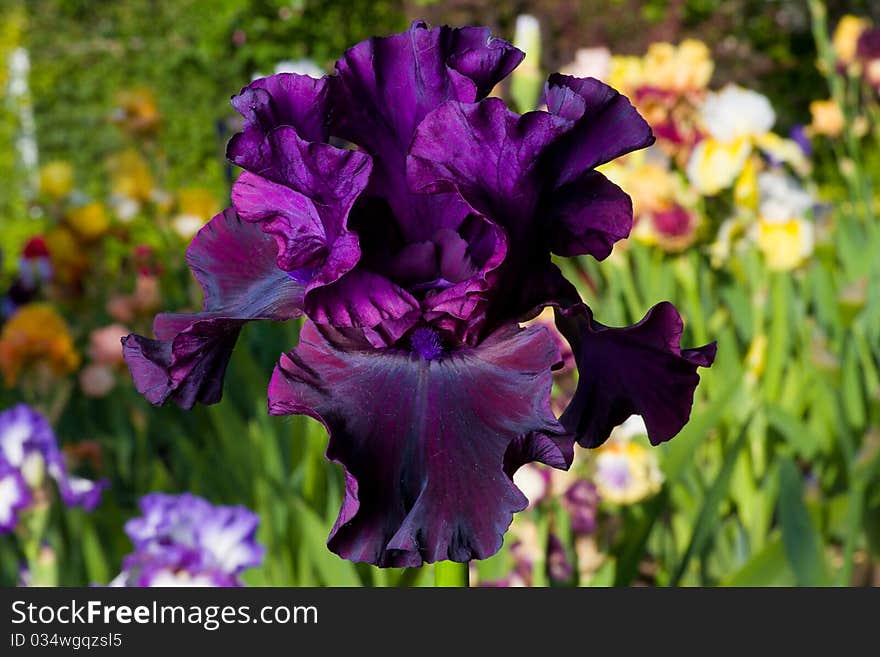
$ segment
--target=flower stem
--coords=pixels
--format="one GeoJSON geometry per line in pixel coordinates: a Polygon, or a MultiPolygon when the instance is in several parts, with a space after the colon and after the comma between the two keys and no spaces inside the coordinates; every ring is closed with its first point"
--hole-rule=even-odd
{"type": "Polygon", "coordinates": [[[469,586],[468,562],[461,563],[449,561],[441,561],[436,563],[434,567],[436,587],[461,587],[465,588],[469,586]]]}

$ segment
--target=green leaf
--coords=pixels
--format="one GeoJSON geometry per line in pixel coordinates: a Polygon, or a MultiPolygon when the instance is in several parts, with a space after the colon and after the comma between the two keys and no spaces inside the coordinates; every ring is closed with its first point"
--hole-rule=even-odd
{"type": "Polygon", "coordinates": [[[712,429],[718,426],[723,415],[739,389],[741,381],[739,377],[729,383],[727,388],[706,407],[693,414],[689,422],[675,438],[661,447],[662,469],[667,481],[672,484],[680,477],[686,467],[693,464],[693,455],[698,446],[710,435],[712,429]]]}
{"type": "Polygon", "coordinates": [[[670,582],[670,586],[676,586],[684,575],[693,556],[702,552],[708,544],[717,520],[718,509],[722,501],[726,499],[734,466],[747,439],[747,429],[743,427],[736,441],[725,454],[722,466],[715,480],[706,495],[705,500],[699,514],[688,546],[670,582]]]}
{"type": "Polygon", "coordinates": [[[765,547],[756,554],[738,570],[723,579],[719,585],[730,587],[748,587],[789,586],[793,584],[795,580],[794,575],[786,559],[786,554],[781,535],[777,533],[766,543],[765,547]]]}
{"type": "Polygon", "coordinates": [[[332,586],[357,587],[361,586],[361,581],[353,564],[339,557],[328,550],[323,537],[329,533],[329,525],[300,499],[294,498],[293,505],[296,515],[295,519],[300,526],[304,549],[311,564],[325,585],[332,586]]]}
{"type": "Polygon", "coordinates": [[[864,426],[866,421],[866,415],[864,403],[864,397],[860,379],[861,375],[860,367],[855,348],[851,345],[846,350],[843,363],[841,387],[843,406],[851,427],[860,428],[864,426]]]}
{"type": "Polygon", "coordinates": [[[80,525],[82,548],[83,555],[87,573],[90,582],[97,583],[104,583],[109,582],[110,578],[106,557],[94,527],[90,520],[85,520],[80,525]]]}
{"type": "Polygon", "coordinates": [[[779,469],[780,482],[779,515],[782,531],[782,536],[787,559],[795,575],[796,583],[800,586],[823,586],[828,582],[822,552],[822,541],[806,506],[803,495],[802,477],[793,461],[787,457],[780,462],[779,469]]]}

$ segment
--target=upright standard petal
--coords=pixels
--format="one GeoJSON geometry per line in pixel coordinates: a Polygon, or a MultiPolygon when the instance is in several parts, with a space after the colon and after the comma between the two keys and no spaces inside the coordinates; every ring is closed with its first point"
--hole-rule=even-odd
{"type": "Polygon", "coordinates": [[[485,558],[497,551],[514,512],[524,509],[527,501],[504,470],[506,453],[521,437],[533,434],[560,437],[566,433],[550,410],[551,368],[560,358],[551,336],[541,326],[522,329],[510,324],[499,329],[475,348],[421,354],[395,350],[376,350],[307,321],[298,348],[282,358],[270,384],[269,407],[272,414],[307,414],[324,422],[330,434],[327,458],[342,463],[346,472],[346,499],[328,542],[331,549],[345,558],[386,566],[413,566],[440,560],[464,561],[485,558]]]}
{"type": "Polygon", "coordinates": [[[553,183],[545,179],[542,155],[553,141],[565,133],[572,125],[568,119],[543,112],[531,112],[521,116],[507,109],[500,99],[490,98],[476,104],[448,102],[430,114],[420,125],[412,144],[408,161],[409,181],[415,191],[430,193],[455,190],[480,214],[504,228],[508,238],[508,252],[498,274],[499,287],[510,292],[497,300],[491,314],[497,317],[516,318],[551,300],[571,296],[575,293],[550,260],[551,227],[547,219],[552,216],[553,183]]]}
{"type": "Polygon", "coordinates": [[[714,342],[699,348],[682,350],[680,344],[683,325],[680,315],[672,304],[664,302],[653,307],[640,322],[630,327],[610,328],[595,321],[589,308],[582,304],[557,312],[557,324],[572,346],[579,373],[578,385],[572,400],[560,419],[561,423],[576,435],[579,443],[585,447],[597,447],[608,438],[613,428],[634,414],[641,415],[644,419],[650,441],[655,445],[670,439],[680,431],[689,419],[695,389],[699,381],[697,367],[709,367],[715,359],[716,346],[714,342]]]}
{"type": "Polygon", "coordinates": [[[259,223],[263,231],[273,236],[278,246],[277,265],[307,286],[306,291],[334,282],[356,265],[361,255],[356,235],[348,229],[349,212],[368,183],[371,169],[371,160],[366,154],[336,148],[328,144],[310,143],[300,139],[292,128],[282,127],[272,132],[263,143],[265,155],[257,173],[243,172],[233,186],[232,199],[234,209],[243,221],[259,223]]]}
{"type": "Polygon", "coordinates": [[[170,399],[183,408],[191,408],[197,401],[208,404],[218,402],[222,394],[222,380],[240,329],[248,321],[262,319],[281,321],[301,315],[303,285],[276,266],[277,249],[273,240],[255,225],[242,222],[232,210],[227,210],[212,219],[198,234],[187,251],[187,259],[205,294],[203,309],[200,313],[158,315],[154,323],[157,340],[133,334],[123,338],[123,353],[137,388],[152,404],[161,405],[170,399]]]}
{"type": "Polygon", "coordinates": [[[305,75],[283,73],[256,80],[231,99],[232,106],[244,117],[243,131],[232,138],[227,147],[227,156],[230,161],[243,168],[252,171],[259,167],[260,150],[264,140],[273,130],[281,126],[291,126],[303,140],[310,142],[327,142],[330,105],[329,78],[315,79],[305,75]]]}
{"type": "Polygon", "coordinates": [[[416,21],[407,32],[382,38],[374,38],[350,48],[337,63],[333,90],[334,106],[331,129],[333,134],[357,144],[378,160],[371,188],[373,192],[388,199],[398,216],[403,217],[424,213],[413,207],[405,176],[405,158],[416,127],[430,111],[448,99],[472,102],[487,95],[496,83],[508,75],[522,60],[524,54],[505,41],[493,38],[487,28],[450,28],[445,26],[429,29],[424,22],[416,21]]]}
{"type": "Polygon", "coordinates": [[[578,78],[554,73],[548,80],[545,97],[549,113],[572,121],[573,125],[564,138],[554,144],[549,158],[557,178],[556,187],[573,182],[598,166],[630,152],[651,146],[655,141],[651,128],[626,97],[607,85],[593,78],[578,78]]]}

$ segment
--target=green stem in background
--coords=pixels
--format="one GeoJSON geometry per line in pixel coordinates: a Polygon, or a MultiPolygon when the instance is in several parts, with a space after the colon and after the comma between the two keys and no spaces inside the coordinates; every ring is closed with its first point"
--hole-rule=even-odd
{"type": "Polygon", "coordinates": [[[469,562],[462,563],[447,561],[441,561],[436,563],[434,567],[436,587],[450,587],[467,588],[469,585],[469,562]]]}
{"type": "MultiPolygon", "coordinates": [[[[828,83],[832,99],[837,103],[847,120],[844,141],[853,170],[844,174],[848,184],[854,187],[853,201],[859,199],[863,202],[864,220],[870,228],[873,224],[873,200],[870,180],[866,177],[863,163],[859,138],[853,131],[853,121],[858,112],[857,101],[853,105],[851,95],[847,93],[847,80],[837,72],[837,59],[829,35],[827,19],[827,11],[822,0],[808,0],[811,17],[811,24],[823,75],[828,83]]],[[[850,89],[857,84],[857,79],[851,76],[849,82],[850,89]]]]}
{"type": "Polygon", "coordinates": [[[853,579],[855,552],[862,530],[861,524],[866,490],[864,482],[857,478],[849,493],[845,539],[843,549],[843,565],[839,573],[836,585],[841,586],[851,586],[853,579]]]}
{"type": "Polygon", "coordinates": [[[770,280],[770,293],[769,297],[770,313],[770,322],[764,380],[764,388],[765,398],[770,401],[778,400],[787,358],[791,345],[791,339],[788,322],[788,310],[791,304],[791,283],[786,272],[772,272],[770,280]]]}

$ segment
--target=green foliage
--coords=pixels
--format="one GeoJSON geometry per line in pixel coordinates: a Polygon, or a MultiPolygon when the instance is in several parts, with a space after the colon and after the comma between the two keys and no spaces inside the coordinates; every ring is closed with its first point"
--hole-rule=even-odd
{"type": "MultiPolygon", "coordinates": [[[[581,585],[850,585],[858,580],[857,563],[880,559],[880,275],[876,188],[880,164],[875,133],[862,142],[846,138],[816,152],[815,174],[834,218],[832,231],[808,265],[794,272],[769,272],[756,250],[744,251],[730,269],[715,270],[699,248],[671,256],[634,241],[600,266],[586,258],[558,262],[604,324],[623,325],[638,321],[655,301],[672,299],[685,317],[684,346],[719,341],[717,362],[702,374],[690,422],[674,440],[656,448],[665,481],[659,493],[630,507],[601,506],[600,515],[610,528],[592,537],[605,560],[581,585]],[[757,367],[749,358],[752,345],[766,338],[766,355],[757,367]],[[842,161],[852,163],[853,175],[842,172],[842,161]]],[[[0,11],[0,56],[21,43],[29,48],[41,160],[62,159],[73,162],[79,189],[104,199],[110,185],[105,158],[132,144],[146,153],[167,191],[198,183],[224,195],[233,172],[223,164],[223,148],[232,128],[228,97],[258,73],[271,73],[278,61],[310,58],[325,69],[347,47],[364,38],[406,27],[402,3],[389,0],[368,3],[325,0],[210,0],[149,1],[35,0],[0,11]],[[119,90],[147,86],[156,96],[163,123],[155,136],[136,141],[109,122],[119,90]]],[[[126,383],[102,400],[74,393],[54,424],[68,447],[91,439],[99,446],[104,462],[87,474],[108,477],[111,488],[95,514],[59,509],[28,518],[29,541],[0,536],[0,584],[15,583],[20,562],[43,563],[45,580],[67,585],[108,582],[131,547],[122,529],[145,493],[191,491],[219,504],[243,504],[260,514],[259,541],[268,547],[266,563],[245,575],[250,585],[419,586],[432,583],[432,570],[381,570],[340,560],[325,548],[343,492],[342,472],[324,459],[325,429],[312,419],[268,417],[265,407],[266,382],[279,354],[296,345],[298,326],[267,323],[246,327],[233,357],[220,405],[185,412],[173,407],[153,408],[126,383]],[[36,535],[56,551],[53,560],[40,561],[36,535]]],[[[686,32],[711,37],[721,24],[745,44],[744,67],[728,66],[723,75],[746,84],[754,81],[773,98],[785,124],[805,120],[806,100],[829,95],[814,65],[816,49],[806,23],[781,28],[774,20],[788,3],[686,1],[681,19],[686,32]],[[757,52],[786,74],[772,76],[747,68],[757,52]]],[[[101,261],[84,299],[64,300],[80,351],[86,348],[89,330],[110,322],[102,297],[129,284],[131,244],[149,243],[162,265],[163,309],[195,307],[201,301],[183,261],[183,246],[161,221],[143,217],[102,241],[101,261]]],[[[47,218],[34,220],[13,147],[17,118],[0,104],[0,176],[15,183],[0,186],[0,247],[12,254],[25,236],[41,231],[47,218]]],[[[559,502],[532,513],[540,546],[552,531],[572,543],[559,502]]],[[[509,534],[503,551],[475,567],[481,581],[502,580],[514,564],[509,534]]],[[[673,3],[643,2],[636,20],[662,26],[673,3]]],[[[544,554],[535,561],[533,585],[549,584],[544,554]]],[[[22,398],[23,390],[2,388],[0,409],[22,398]]],[[[485,11],[510,28],[514,10],[485,11]]],[[[718,224],[729,210],[719,202],[706,205],[718,224]]],[[[415,3],[417,13],[448,9],[424,0],[415,3]]],[[[632,23],[608,24],[607,34],[631,32],[632,23]]],[[[547,39],[547,58],[560,57],[561,46],[547,39]]],[[[629,2],[614,0],[610,9],[627,13],[629,2]]],[[[800,6],[790,15],[807,19],[800,6]]]]}

